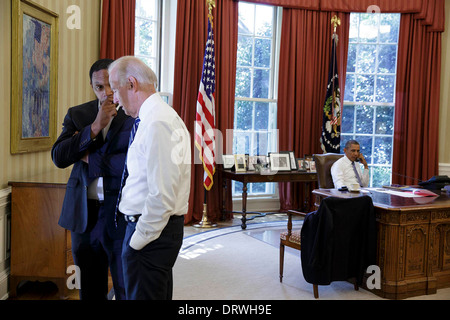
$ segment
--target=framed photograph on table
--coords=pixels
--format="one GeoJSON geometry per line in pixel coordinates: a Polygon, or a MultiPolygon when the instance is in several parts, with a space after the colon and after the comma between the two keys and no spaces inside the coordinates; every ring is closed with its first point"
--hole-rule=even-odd
{"type": "Polygon", "coordinates": [[[297,170],[301,172],[306,172],[306,169],[305,162],[304,158],[299,158],[295,159],[297,160],[297,168],[298,168],[297,170]]]}
{"type": "Polygon", "coordinates": [[[235,171],[238,172],[246,172],[246,158],[245,154],[236,154],[238,155],[234,155],[235,165],[235,171]]]}
{"type": "Polygon", "coordinates": [[[248,165],[248,171],[254,171],[256,170],[255,165],[258,164],[258,157],[256,156],[249,156],[248,165]]]}
{"type": "Polygon", "coordinates": [[[316,165],[314,160],[309,160],[309,164],[310,172],[316,172],[316,165]]]}
{"type": "Polygon", "coordinates": [[[25,0],[12,0],[12,69],[11,80],[12,84],[11,95],[11,153],[13,154],[42,151],[50,149],[56,139],[56,124],[58,88],[57,84],[58,66],[58,28],[59,18],[57,14],[33,2],[25,0]]]}
{"type": "Polygon", "coordinates": [[[290,161],[290,157],[289,153],[285,152],[286,153],[271,153],[269,154],[270,162],[270,169],[273,171],[291,171],[290,161]]]}
{"type": "Polygon", "coordinates": [[[293,151],[289,151],[290,161],[291,170],[298,170],[298,165],[296,160],[295,155],[293,151]]]}
{"type": "Polygon", "coordinates": [[[222,155],[223,163],[223,168],[227,170],[232,169],[235,163],[234,155],[222,155]]]}

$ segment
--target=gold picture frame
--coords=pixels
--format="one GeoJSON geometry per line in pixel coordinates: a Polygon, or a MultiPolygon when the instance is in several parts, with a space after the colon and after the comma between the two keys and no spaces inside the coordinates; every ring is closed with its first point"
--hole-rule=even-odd
{"type": "Polygon", "coordinates": [[[50,150],[56,138],[57,131],[56,124],[58,89],[57,85],[58,65],[59,15],[39,5],[27,0],[12,0],[12,43],[11,126],[11,154],[15,154],[50,150]]]}

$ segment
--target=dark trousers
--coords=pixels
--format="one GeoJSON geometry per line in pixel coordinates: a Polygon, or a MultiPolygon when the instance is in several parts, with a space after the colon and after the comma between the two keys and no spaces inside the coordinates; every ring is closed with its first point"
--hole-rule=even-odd
{"type": "Polygon", "coordinates": [[[128,245],[135,230],[136,223],[128,222],[123,247],[122,257],[124,274],[124,280],[127,300],[172,300],[173,287],[172,270],[182,244],[183,238],[184,216],[172,216],[158,239],[153,241],[140,250],[135,250],[128,245]]]}
{"type": "Polygon", "coordinates": [[[103,206],[100,206],[93,201],[88,201],[89,221],[86,233],[71,233],[72,241],[72,251],[74,262],[80,269],[80,278],[81,282],[80,299],[85,300],[106,300],[108,292],[108,267],[109,267],[113,283],[116,300],[125,300],[125,294],[121,256],[123,239],[117,240],[111,239],[106,229],[106,220],[103,206]]]}

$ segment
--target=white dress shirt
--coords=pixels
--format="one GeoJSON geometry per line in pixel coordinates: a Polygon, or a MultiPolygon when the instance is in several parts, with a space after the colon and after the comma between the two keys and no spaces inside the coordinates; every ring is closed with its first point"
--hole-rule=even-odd
{"type": "Polygon", "coordinates": [[[135,231],[130,240],[130,245],[134,250],[139,250],[158,238],[172,215],[182,215],[187,214],[191,180],[191,145],[189,133],[183,121],[173,109],[160,98],[159,94],[152,94],[143,104],[139,112],[140,124],[133,142],[129,148],[127,158],[127,166],[129,175],[123,189],[119,209],[125,215],[141,215],[137,223],[135,231]]]}
{"type": "MultiPolygon", "coordinates": [[[[334,186],[338,189],[344,186],[350,187],[353,184],[359,184],[354,172],[352,164],[352,160],[351,162],[346,155],[338,160],[334,163],[331,169],[331,173],[333,180],[334,186]]],[[[355,162],[355,167],[360,177],[363,187],[368,187],[370,180],[370,174],[369,169],[364,169],[364,171],[361,170],[361,166],[359,162],[355,162]]]]}

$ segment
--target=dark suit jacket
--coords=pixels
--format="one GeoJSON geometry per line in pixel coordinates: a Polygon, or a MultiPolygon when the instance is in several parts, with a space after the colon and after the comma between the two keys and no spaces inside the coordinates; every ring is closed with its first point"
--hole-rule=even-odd
{"type": "Polygon", "coordinates": [[[318,210],[310,213],[305,217],[301,231],[301,261],[304,278],[310,284],[327,285],[334,281],[345,281],[356,276],[357,284],[361,284],[368,266],[376,264],[376,227],[375,212],[371,198],[367,196],[361,197],[348,199],[333,197],[326,198],[322,201],[318,210]]]}
{"type": "Polygon", "coordinates": [[[125,114],[121,108],[113,120],[105,139],[101,132],[94,141],[90,137],[91,124],[95,121],[98,111],[98,99],[69,109],[63,123],[63,131],[53,146],[52,151],[52,160],[58,168],[65,168],[74,165],[67,186],[59,223],[62,227],[77,233],[85,233],[88,223],[87,190],[89,185],[95,178],[103,177],[104,195],[104,208],[107,215],[107,230],[112,238],[117,239],[124,236],[125,223],[121,218],[117,229],[115,225],[115,209],[127,152],[130,133],[133,123],[133,119],[125,114]],[[89,165],[80,160],[85,154],[89,149],[89,165]]]}

